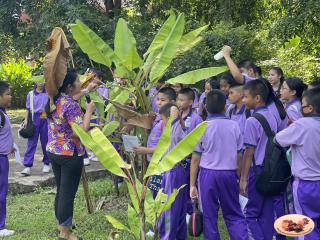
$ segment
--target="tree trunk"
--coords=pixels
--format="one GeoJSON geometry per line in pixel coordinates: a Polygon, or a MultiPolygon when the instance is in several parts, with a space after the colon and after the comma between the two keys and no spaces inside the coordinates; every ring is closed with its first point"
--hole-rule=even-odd
{"type": "Polygon", "coordinates": [[[140,222],[140,240],[146,240],[146,232],[145,228],[146,230],[145,223],[145,218],[144,205],[141,210],[140,217],[139,216],[140,222]]]}
{"type": "Polygon", "coordinates": [[[95,211],[94,210],[92,202],[90,195],[88,183],[87,177],[84,166],[83,168],[82,173],[82,177],[81,175],[83,186],[84,192],[86,203],[87,209],[89,214],[91,214],[95,211]]]}

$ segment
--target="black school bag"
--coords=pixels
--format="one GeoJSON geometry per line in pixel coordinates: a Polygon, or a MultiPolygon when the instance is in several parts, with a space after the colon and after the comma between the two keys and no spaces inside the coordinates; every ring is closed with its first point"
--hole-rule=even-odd
{"type": "Polygon", "coordinates": [[[271,129],[269,124],[264,116],[258,113],[256,113],[252,116],[257,119],[263,128],[265,133],[268,138],[263,165],[264,165],[263,170],[260,174],[257,174],[256,169],[256,164],[253,158],[253,164],[256,177],[256,190],[260,193],[265,196],[273,196],[278,195],[284,192],[290,180],[291,176],[291,168],[289,163],[286,157],[286,150],[274,142],[275,133],[271,129]]]}
{"type": "Polygon", "coordinates": [[[0,129],[4,128],[6,121],[6,119],[3,111],[1,109],[0,112],[0,129]]]}

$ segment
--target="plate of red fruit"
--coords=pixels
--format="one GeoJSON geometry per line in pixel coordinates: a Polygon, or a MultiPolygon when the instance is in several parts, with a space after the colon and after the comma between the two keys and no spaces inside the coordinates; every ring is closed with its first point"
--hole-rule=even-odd
{"type": "Polygon", "coordinates": [[[314,227],[314,223],[312,219],[306,216],[298,214],[288,214],[290,215],[286,215],[279,218],[275,221],[274,226],[275,230],[280,234],[291,237],[303,236],[308,234],[313,231],[314,227]]]}

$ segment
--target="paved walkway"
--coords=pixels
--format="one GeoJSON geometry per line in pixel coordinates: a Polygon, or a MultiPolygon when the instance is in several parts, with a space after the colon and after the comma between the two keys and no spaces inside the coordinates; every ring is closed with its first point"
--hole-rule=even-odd
{"type": "MultiPolygon", "coordinates": [[[[42,173],[42,166],[43,168],[42,159],[43,156],[40,141],[36,151],[34,165],[31,171],[31,176],[25,177],[19,173],[25,168],[14,160],[16,159],[10,159],[9,180],[9,192],[13,194],[33,192],[37,187],[54,186],[54,180],[52,172],[48,173],[42,173]]],[[[109,174],[102,165],[98,162],[91,162],[91,164],[86,167],[86,171],[89,178],[97,179],[98,178],[104,177],[109,174]]],[[[19,126],[14,124],[13,125],[13,130],[15,142],[19,147],[20,155],[23,161],[23,156],[26,150],[27,140],[19,137],[17,131],[19,126]]]]}

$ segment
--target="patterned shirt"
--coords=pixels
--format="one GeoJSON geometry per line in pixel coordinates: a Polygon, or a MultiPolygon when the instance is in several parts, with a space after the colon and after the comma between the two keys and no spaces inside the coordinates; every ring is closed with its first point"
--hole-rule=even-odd
{"type": "Polygon", "coordinates": [[[83,124],[83,113],[77,101],[73,100],[72,96],[69,96],[64,94],[58,98],[56,102],[56,110],[52,113],[52,117],[49,118],[48,137],[47,151],[54,154],[58,155],[73,156],[75,149],[78,156],[83,156],[85,152],[84,146],[81,143],[79,138],[74,136],[73,131],[71,127],[71,122],[79,125],[83,124]]]}

